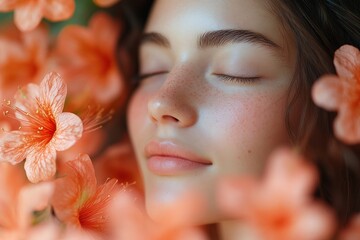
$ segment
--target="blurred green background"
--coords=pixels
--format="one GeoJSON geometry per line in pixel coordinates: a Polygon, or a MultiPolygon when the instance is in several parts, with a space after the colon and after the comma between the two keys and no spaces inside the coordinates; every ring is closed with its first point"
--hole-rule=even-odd
{"type": "MultiPolygon", "coordinates": [[[[63,27],[69,24],[75,24],[86,25],[88,20],[92,15],[95,11],[99,10],[100,8],[94,4],[92,0],[75,0],[75,2],[76,6],[74,15],[69,19],[65,21],[57,22],[51,22],[43,19],[43,21],[47,22],[50,26],[51,33],[52,35],[56,35],[63,27]]],[[[6,13],[0,12],[0,26],[5,23],[9,21],[13,21],[13,13],[6,13]]],[[[105,10],[107,9],[103,9],[101,10],[105,10]]]]}

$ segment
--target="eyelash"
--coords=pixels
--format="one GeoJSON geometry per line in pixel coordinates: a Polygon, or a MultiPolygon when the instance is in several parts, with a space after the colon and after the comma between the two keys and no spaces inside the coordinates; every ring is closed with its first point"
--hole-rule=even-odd
{"type": "MultiPolygon", "coordinates": [[[[233,76],[222,74],[212,74],[214,75],[222,79],[222,80],[227,81],[239,83],[251,83],[261,78],[259,77],[243,77],[233,76]]],[[[149,78],[158,75],[165,74],[168,72],[164,71],[158,71],[160,72],[156,72],[138,75],[136,78],[136,82],[139,82],[147,78],[149,78]]]]}
{"type": "Polygon", "coordinates": [[[256,76],[254,77],[243,77],[233,76],[222,74],[212,74],[220,78],[225,81],[233,82],[238,83],[253,83],[255,81],[260,79],[261,78],[256,76]]]}
{"type": "Polygon", "coordinates": [[[158,75],[165,74],[168,72],[164,71],[159,71],[157,72],[148,73],[144,74],[141,74],[136,77],[137,81],[140,81],[145,79],[148,78],[158,75]]]}

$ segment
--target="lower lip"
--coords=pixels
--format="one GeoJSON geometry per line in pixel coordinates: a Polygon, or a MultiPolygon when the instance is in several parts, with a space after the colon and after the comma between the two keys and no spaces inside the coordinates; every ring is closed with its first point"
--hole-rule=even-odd
{"type": "Polygon", "coordinates": [[[195,170],[206,167],[210,166],[211,164],[196,162],[181,158],[169,156],[153,156],[148,159],[147,164],[149,170],[158,175],[174,175],[189,172],[187,171],[195,170]]]}

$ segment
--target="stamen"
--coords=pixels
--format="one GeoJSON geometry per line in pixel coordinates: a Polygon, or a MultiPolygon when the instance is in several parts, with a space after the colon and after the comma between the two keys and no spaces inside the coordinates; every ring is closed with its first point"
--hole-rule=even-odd
{"type": "Polygon", "coordinates": [[[98,106],[92,109],[89,105],[86,110],[81,114],[80,118],[82,119],[84,127],[84,132],[88,133],[91,132],[95,131],[103,127],[103,123],[104,124],[112,119],[112,116],[114,112],[113,110],[107,111],[105,111],[105,109],[98,106]]]}

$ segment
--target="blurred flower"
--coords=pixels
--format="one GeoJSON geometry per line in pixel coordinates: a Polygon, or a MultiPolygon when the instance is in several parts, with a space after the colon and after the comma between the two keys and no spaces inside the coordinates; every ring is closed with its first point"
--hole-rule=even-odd
{"type": "Polygon", "coordinates": [[[62,74],[68,83],[69,89],[69,97],[72,102],[77,102],[79,97],[83,103],[87,101],[97,103],[104,106],[113,102],[113,101],[123,97],[122,95],[124,81],[119,71],[115,57],[116,49],[116,44],[119,37],[120,26],[117,22],[104,13],[98,13],[91,18],[88,28],[72,25],[65,27],[58,36],[55,54],[59,64],[59,70],[62,74]]]}
{"type": "Polygon", "coordinates": [[[334,62],[338,76],[334,75],[326,75],[320,78],[314,85],[312,92],[312,96],[315,103],[321,107],[331,111],[338,110],[338,115],[334,123],[334,127],[335,135],[346,143],[350,144],[359,143],[360,141],[360,110],[359,106],[360,102],[360,53],[358,49],[349,45],[344,45],[335,52],[334,62]]]}
{"type": "Polygon", "coordinates": [[[0,34],[0,95],[1,99],[8,99],[13,96],[18,88],[28,83],[37,83],[45,73],[46,66],[49,54],[49,37],[48,30],[43,24],[31,32],[23,33],[18,30],[12,25],[6,27],[0,34]]]}
{"type": "Polygon", "coordinates": [[[109,7],[120,1],[121,0],[94,0],[94,1],[98,6],[105,7],[109,7]]]}
{"type": "Polygon", "coordinates": [[[261,182],[252,177],[241,177],[225,180],[220,184],[219,199],[221,208],[230,216],[242,221],[253,230],[260,239],[275,240],[300,239],[304,240],[329,239],[335,228],[335,220],[331,210],[319,202],[312,199],[312,193],[315,187],[317,176],[315,168],[289,149],[281,149],[274,153],[269,160],[269,165],[261,182]]]}
{"type": "Polygon", "coordinates": [[[357,214],[351,219],[349,224],[341,233],[339,239],[342,240],[355,240],[360,239],[360,214],[357,214]]]}
{"type": "Polygon", "coordinates": [[[0,163],[0,213],[0,239],[13,240],[26,239],[30,239],[29,237],[37,229],[35,226],[46,219],[50,217],[49,199],[53,193],[53,183],[43,183],[35,185],[31,184],[26,184],[25,177],[22,171],[16,166],[5,163],[0,163]]]}
{"type": "Polygon", "coordinates": [[[128,183],[130,184],[135,183],[135,187],[140,191],[143,189],[142,182],[140,174],[134,153],[130,142],[127,136],[122,141],[114,145],[109,147],[101,156],[94,161],[94,166],[96,174],[97,179],[99,182],[103,182],[110,178],[116,178],[119,182],[124,184],[128,183]]]}
{"type": "Polygon", "coordinates": [[[15,97],[15,104],[13,107],[10,100],[6,100],[4,104],[5,108],[4,114],[17,120],[21,123],[21,127],[17,130],[4,133],[0,139],[0,160],[9,162],[13,164],[17,164],[26,158],[25,167],[27,177],[32,182],[38,182],[43,180],[47,180],[53,177],[56,171],[56,151],[62,151],[68,149],[82,136],[83,126],[79,117],[74,114],[66,112],[62,112],[66,96],[66,86],[58,74],[53,73],[49,73],[39,85],[33,84],[28,84],[25,89],[20,89],[15,97]]]}
{"type": "Polygon", "coordinates": [[[102,129],[98,129],[98,130],[86,133],[84,131],[82,136],[73,146],[66,150],[61,152],[58,152],[58,157],[57,159],[61,161],[66,161],[75,159],[80,153],[87,153],[90,157],[96,155],[100,150],[103,146],[107,136],[104,130],[102,129]]]}
{"type": "Polygon", "coordinates": [[[198,228],[193,226],[192,220],[202,206],[196,194],[192,195],[192,194],[187,195],[168,206],[159,207],[162,214],[160,222],[154,222],[149,218],[142,207],[142,203],[136,193],[129,191],[119,191],[112,201],[109,209],[112,229],[111,240],[125,239],[140,240],[146,239],[151,240],[181,240],[185,239],[198,240],[207,240],[206,236],[204,232],[198,228]]]}
{"type": "Polygon", "coordinates": [[[107,230],[108,219],[106,209],[116,188],[117,179],[108,180],[104,185],[97,186],[94,169],[91,160],[87,154],[81,154],[77,159],[66,162],[59,171],[60,177],[55,180],[56,189],[52,203],[55,213],[59,220],[69,226],[76,227],[85,231],[91,231],[99,233],[105,233],[107,230]]]}
{"type": "Polygon", "coordinates": [[[18,28],[23,31],[30,31],[34,29],[40,22],[43,17],[47,18],[48,20],[55,21],[59,21],[64,20],[70,18],[73,14],[75,9],[75,5],[74,0],[15,0],[2,0],[0,3],[0,12],[5,12],[14,11],[15,23],[18,28]]]}
{"type": "Polygon", "coordinates": [[[13,228],[17,226],[17,206],[13,203],[17,202],[18,195],[22,187],[26,184],[26,180],[25,175],[18,166],[14,166],[7,163],[0,163],[0,224],[0,229],[4,228],[9,229],[13,228]]]}
{"type": "MultiPolygon", "coordinates": [[[[45,73],[49,52],[49,40],[47,28],[43,25],[40,26],[31,32],[25,33],[20,32],[14,25],[4,26],[0,34],[0,99],[8,99],[12,98],[18,89],[20,87],[29,83],[35,83],[39,81],[45,73]]],[[[1,114],[0,118],[0,122],[7,122],[8,125],[13,128],[18,125],[18,122],[5,117],[1,114]]]]}

